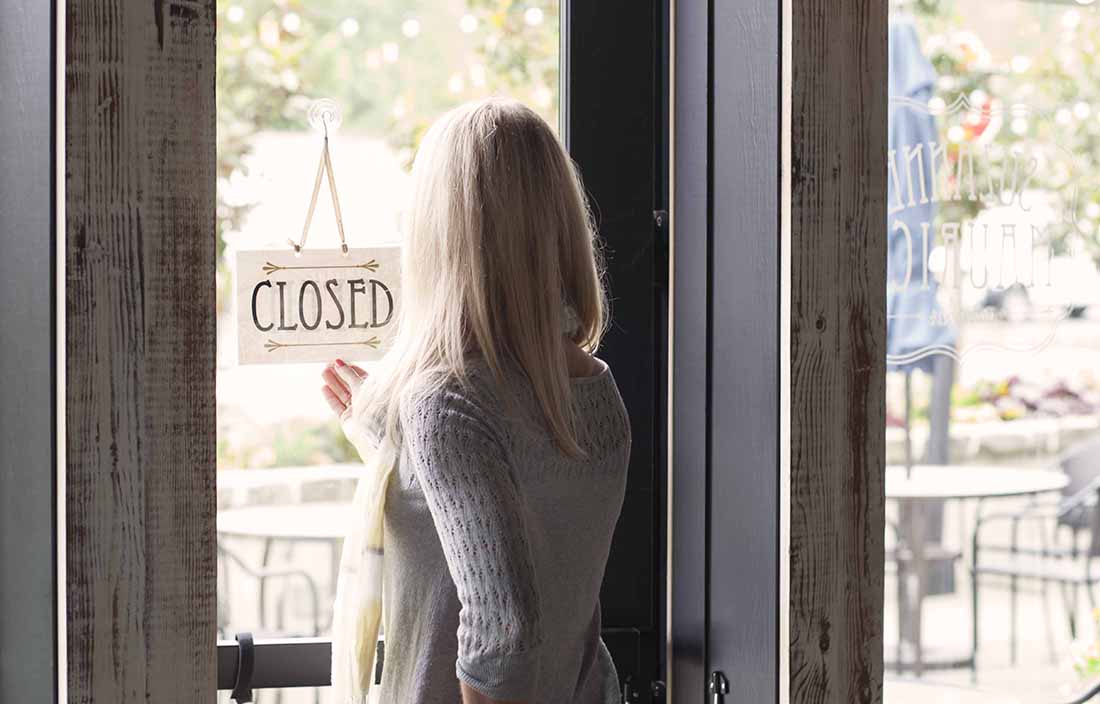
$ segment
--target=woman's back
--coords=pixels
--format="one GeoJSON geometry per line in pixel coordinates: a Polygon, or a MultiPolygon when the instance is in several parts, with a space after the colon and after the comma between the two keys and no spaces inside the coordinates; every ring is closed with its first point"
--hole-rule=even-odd
{"type": "Polygon", "coordinates": [[[601,372],[570,381],[578,442],[588,457],[570,458],[558,449],[540,417],[530,386],[519,372],[510,370],[501,386],[481,363],[472,365],[467,389],[454,381],[401,410],[402,451],[397,476],[391,481],[386,502],[386,546],[384,594],[386,649],[380,701],[416,704],[460,702],[457,676],[492,698],[536,702],[592,704],[614,701],[616,686],[614,668],[600,639],[599,594],[612,534],[622,505],[631,438],[627,415],[610,369],[600,361],[601,372]],[[517,404],[507,403],[508,392],[514,393],[517,404]]]}
{"type": "MultiPolygon", "coordinates": [[[[493,98],[460,105],[437,120],[425,134],[414,163],[412,197],[403,225],[401,281],[393,342],[367,384],[353,378],[348,387],[327,370],[326,397],[354,436],[371,424],[402,449],[396,477],[389,473],[385,500],[385,519],[382,609],[388,637],[381,693],[386,703],[455,702],[478,691],[496,700],[589,704],[615,700],[614,668],[599,636],[599,592],[614,527],[622,505],[630,443],[629,421],[609,369],[575,380],[577,355],[596,351],[610,322],[600,249],[578,172],[553,129],[538,114],[514,100],[493,98]],[[439,377],[453,379],[442,388],[409,397],[411,390],[431,389],[439,377]],[[501,380],[487,372],[506,365],[501,380]]],[[[375,637],[374,610],[344,615],[350,647],[375,637]]],[[[376,551],[358,574],[376,587],[376,551]]],[[[361,694],[361,681],[348,686],[361,694]]]]}

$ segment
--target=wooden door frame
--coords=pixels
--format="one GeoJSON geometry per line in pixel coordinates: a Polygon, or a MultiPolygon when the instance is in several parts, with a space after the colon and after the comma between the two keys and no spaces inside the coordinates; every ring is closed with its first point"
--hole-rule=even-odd
{"type": "Polygon", "coordinates": [[[668,682],[671,701],[703,702],[712,671],[725,671],[732,689],[725,702],[881,702],[884,499],[885,259],[887,3],[864,0],[750,0],[732,4],[673,0],[672,259],[670,380],[668,682]],[[734,507],[754,539],[729,539],[730,522],[717,513],[734,507]],[[716,561],[741,567],[736,583],[715,583],[716,561]],[[722,401],[748,405],[760,415],[714,408],[722,401]],[[744,352],[732,364],[719,356],[744,352]],[[720,398],[728,389],[737,389],[737,399],[720,398]]]}
{"type": "Polygon", "coordinates": [[[215,689],[215,396],[214,392],[215,178],[215,0],[105,4],[69,0],[63,4],[65,35],[64,87],[65,211],[65,471],[67,676],[69,702],[205,701],[215,689]]]}
{"type": "Polygon", "coordinates": [[[790,73],[789,260],[789,688],[790,702],[882,702],[883,644],[886,303],[886,187],[888,28],[889,3],[878,0],[788,0],[790,73]]]}
{"type": "MultiPolygon", "coordinates": [[[[73,701],[136,701],[155,694],[160,699],[191,701],[210,695],[216,684],[215,584],[214,217],[214,137],[215,5],[213,1],[136,3],[106,8],[70,0],[65,5],[65,243],[66,463],[68,692],[73,701]]],[[[634,31],[621,33],[613,52],[596,29],[622,26],[622,10],[639,6],[625,0],[618,3],[579,4],[563,61],[603,68],[568,78],[574,101],[564,123],[572,151],[584,171],[610,251],[608,273],[624,299],[605,350],[635,407],[637,445],[624,512],[637,519],[611,559],[620,587],[629,586],[637,601],[606,604],[607,623],[636,649],[631,673],[653,677],[657,651],[656,502],[662,460],[654,451],[664,421],[658,406],[660,383],[652,378],[662,352],[657,329],[660,250],[653,218],[657,203],[654,108],[657,1],[628,14],[634,31]],[[618,155],[613,169],[596,155],[611,146],[618,155]],[[639,335],[654,341],[644,358],[637,353],[639,335]],[[615,171],[632,162],[630,182],[615,171]]],[[[319,680],[326,672],[302,673],[319,680]]],[[[301,643],[313,653],[318,643],[301,643]]]]}
{"type": "MultiPolygon", "coordinates": [[[[68,697],[74,701],[194,700],[209,696],[215,685],[214,387],[213,330],[214,2],[138,4],[105,9],[69,0],[65,12],[65,296],[66,545],[68,697]]],[[[787,293],[780,320],[781,397],[790,403],[776,474],[778,492],[789,491],[789,525],[778,520],[776,562],[781,572],[789,554],[789,627],[776,634],[774,660],[779,700],[824,702],[881,701],[885,243],[880,231],[885,218],[886,3],[863,0],[784,1],[782,46],[769,82],[786,73],[789,120],[779,145],[787,151],[778,188],[789,189],[789,212],[773,214],[780,223],[778,286],[787,293]]],[[[674,700],[679,685],[703,691],[712,653],[704,629],[710,606],[689,603],[694,596],[713,597],[704,560],[675,548],[692,534],[709,541],[707,518],[674,511],[681,501],[705,495],[712,467],[704,445],[691,448],[690,419],[707,421],[707,406],[690,403],[692,393],[707,394],[720,365],[686,341],[708,323],[698,310],[681,310],[693,294],[674,292],[670,382],[680,390],[668,420],[677,444],[670,449],[672,581],[669,587],[669,669],[674,700]]],[[[679,203],[679,236],[701,226],[721,233],[686,204],[713,197],[712,131],[722,117],[707,109],[693,144],[705,152],[675,151],[672,172],[679,203]]],[[[713,106],[713,0],[702,23],[707,83],[690,98],[694,105],[713,106]]],[[[681,246],[671,268],[708,261],[704,250],[681,246]]],[[[700,25],[681,24],[672,33],[700,32],[700,25]]],[[[678,280],[700,293],[685,272],[678,280]]]]}

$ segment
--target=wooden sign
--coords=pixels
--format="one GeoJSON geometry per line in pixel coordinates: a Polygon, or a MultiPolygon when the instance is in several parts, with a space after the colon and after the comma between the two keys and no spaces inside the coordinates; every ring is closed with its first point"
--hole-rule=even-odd
{"type": "Polygon", "coordinates": [[[338,357],[353,361],[378,360],[385,352],[395,331],[400,279],[400,248],[396,246],[350,249],[346,256],[338,249],[302,250],[298,255],[291,249],[238,251],[236,261],[236,293],[239,364],[326,362],[338,357]]]}

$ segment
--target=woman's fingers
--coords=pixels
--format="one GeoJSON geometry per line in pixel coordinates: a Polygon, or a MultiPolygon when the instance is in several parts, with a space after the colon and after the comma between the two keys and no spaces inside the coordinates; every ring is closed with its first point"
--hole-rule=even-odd
{"type": "Polygon", "coordinates": [[[341,359],[336,359],[332,368],[343,382],[350,394],[354,394],[362,383],[365,373],[344,363],[341,359]]]}
{"type": "Polygon", "coordinates": [[[346,364],[343,360],[337,359],[323,370],[322,377],[325,383],[323,394],[333,411],[343,418],[349,412],[352,397],[368,374],[360,367],[346,364]]]}
{"type": "Polygon", "coordinates": [[[329,386],[322,387],[322,394],[330,407],[337,415],[342,416],[347,409],[347,405],[343,402],[340,399],[329,386]]]}
{"type": "Polygon", "coordinates": [[[330,367],[326,367],[322,373],[322,377],[326,384],[326,388],[330,389],[337,398],[346,406],[350,401],[351,397],[351,393],[347,385],[335,371],[330,367]]]}

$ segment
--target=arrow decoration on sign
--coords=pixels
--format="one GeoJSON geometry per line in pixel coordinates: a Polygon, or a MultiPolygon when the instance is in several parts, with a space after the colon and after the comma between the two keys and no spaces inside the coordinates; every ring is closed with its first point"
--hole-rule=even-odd
{"type": "Polygon", "coordinates": [[[375,349],[379,348],[380,340],[376,335],[367,340],[350,342],[330,342],[308,343],[281,343],[269,339],[263,346],[269,352],[284,348],[299,347],[340,346],[368,346],[375,349]]]}
{"type": "Polygon", "coordinates": [[[364,263],[359,264],[337,265],[310,266],[298,265],[278,265],[269,261],[264,264],[262,268],[265,274],[269,276],[273,273],[284,270],[336,269],[363,269],[371,271],[372,273],[378,271],[379,265],[374,258],[364,263]]]}

